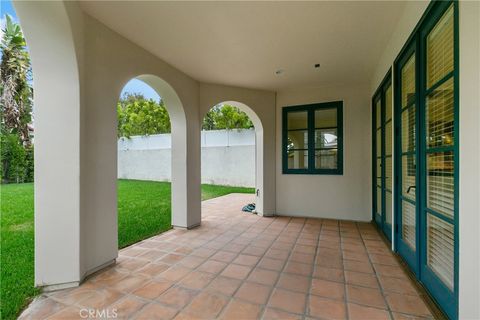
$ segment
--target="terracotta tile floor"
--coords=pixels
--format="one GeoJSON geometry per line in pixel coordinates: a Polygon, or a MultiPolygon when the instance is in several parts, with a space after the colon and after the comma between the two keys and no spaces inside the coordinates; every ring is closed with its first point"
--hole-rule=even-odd
{"type": "Polygon", "coordinates": [[[264,218],[241,212],[240,208],[254,199],[251,195],[234,194],[203,202],[203,218],[201,227],[191,230],[172,230],[121,250],[116,265],[91,277],[78,288],[40,295],[22,315],[21,319],[79,319],[81,310],[105,312],[102,317],[117,315],[117,319],[256,319],[415,319],[432,318],[430,311],[417,291],[373,226],[369,224],[327,220],[282,217],[264,218]]]}

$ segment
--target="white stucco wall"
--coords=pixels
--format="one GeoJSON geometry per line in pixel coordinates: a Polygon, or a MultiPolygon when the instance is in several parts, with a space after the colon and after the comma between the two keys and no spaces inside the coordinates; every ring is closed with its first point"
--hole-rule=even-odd
{"type": "Polygon", "coordinates": [[[460,134],[459,193],[459,319],[480,319],[480,263],[480,132],[479,128],[480,118],[480,1],[461,1],[459,5],[459,14],[460,68],[459,72],[460,94],[459,100],[460,106],[460,134]]]}
{"type": "MultiPolygon", "coordinates": [[[[255,129],[215,130],[203,131],[202,129],[200,136],[202,147],[213,147],[236,146],[248,146],[255,145],[255,129]]],[[[119,150],[139,150],[162,149],[169,149],[172,147],[171,134],[154,134],[156,135],[142,136],[133,136],[129,138],[122,137],[118,139],[117,145],[119,150]]]]}
{"type": "MultiPolygon", "coordinates": [[[[201,138],[202,143],[201,158],[202,163],[201,170],[201,182],[208,184],[255,187],[255,130],[216,130],[214,131],[202,131],[201,138]]],[[[129,139],[121,138],[118,142],[118,178],[125,179],[131,179],[161,181],[171,181],[171,134],[160,134],[143,137],[135,136],[129,139]]]]}
{"type": "Polygon", "coordinates": [[[202,165],[201,169],[202,177],[202,183],[210,184],[225,185],[252,187],[256,187],[255,170],[255,145],[249,146],[215,147],[202,147],[202,165]]]}
{"type": "Polygon", "coordinates": [[[278,215],[288,215],[366,221],[371,221],[371,133],[370,98],[368,92],[368,86],[327,86],[315,88],[304,88],[281,91],[277,93],[276,142],[276,188],[277,192],[276,209],[278,215]],[[344,175],[317,175],[283,174],[281,154],[282,146],[282,107],[287,106],[334,101],[343,100],[344,154],[344,175]]]}

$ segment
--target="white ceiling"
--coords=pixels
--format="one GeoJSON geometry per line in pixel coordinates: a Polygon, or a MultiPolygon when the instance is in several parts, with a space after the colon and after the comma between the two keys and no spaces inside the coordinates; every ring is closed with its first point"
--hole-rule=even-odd
{"type": "Polygon", "coordinates": [[[378,60],[404,8],[404,3],[394,1],[376,2],[167,2],[92,1],[81,3],[82,8],[89,14],[120,34],[199,81],[273,90],[302,86],[312,86],[328,84],[368,83],[378,60]],[[284,69],[284,74],[274,75],[277,69],[284,69]],[[314,68],[315,63],[321,63],[319,70],[314,68]]]}

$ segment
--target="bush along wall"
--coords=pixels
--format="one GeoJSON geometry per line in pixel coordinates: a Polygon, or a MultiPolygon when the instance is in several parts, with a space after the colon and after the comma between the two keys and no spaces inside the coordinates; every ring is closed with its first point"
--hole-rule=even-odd
{"type": "Polygon", "coordinates": [[[0,161],[1,169],[1,183],[14,183],[31,182],[33,181],[34,165],[33,158],[34,160],[34,150],[33,145],[29,146],[24,146],[20,140],[19,136],[16,134],[10,134],[0,134],[1,162],[0,161]]]}

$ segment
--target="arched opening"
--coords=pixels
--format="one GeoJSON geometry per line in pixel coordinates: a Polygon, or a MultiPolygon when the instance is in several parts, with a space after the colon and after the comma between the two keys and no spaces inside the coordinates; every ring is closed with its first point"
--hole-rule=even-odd
{"type": "Polygon", "coordinates": [[[117,105],[117,126],[118,146],[117,169],[118,173],[117,196],[118,232],[118,247],[122,248],[167,230],[171,228],[171,148],[171,121],[163,99],[153,88],[141,80],[133,78],[124,86],[117,105]]]}
{"type": "MultiPolygon", "coordinates": [[[[206,200],[205,190],[210,187],[212,195],[219,196],[232,193],[239,193],[243,194],[231,198],[240,209],[245,206],[245,210],[263,215],[263,195],[258,191],[263,189],[263,127],[259,117],[251,108],[244,104],[236,101],[224,101],[211,108],[203,117],[202,130],[202,152],[201,156],[202,162],[201,170],[203,187],[202,200],[206,200]]],[[[202,206],[202,216],[213,209],[205,202],[202,206]]]]}
{"type": "Polygon", "coordinates": [[[189,227],[187,213],[186,197],[187,191],[185,159],[186,159],[186,120],[182,102],[173,88],[164,80],[157,76],[145,74],[137,76],[126,82],[122,91],[117,109],[117,117],[118,123],[117,130],[119,134],[117,163],[118,177],[136,181],[119,181],[118,205],[119,237],[125,236],[127,238],[119,238],[119,247],[125,246],[173,227],[189,227]],[[130,186],[136,188],[139,196],[149,194],[143,203],[137,198],[137,206],[135,210],[139,215],[132,214],[132,208],[127,200],[121,198],[136,198],[133,194],[128,194],[130,186]],[[135,235],[128,235],[132,230],[126,223],[140,224],[142,229],[140,233],[135,231],[135,235]],[[143,218],[149,211],[153,211],[148,220],[143,218]]]}
{"type": "Polygon", "coordinates": [[[157,92],[164,102],[165,107],[169,115],[171,130],[171,206],[172,218],[171,225],[179,227],[191,227],[191,222],[188,221],[186,196],[187,194],[187,176],[186,169],[187,147],[187,128],[185,112],[183,105],[178,95],[170,84],[158,76],[146,74],[135,77],[139,80],[147,84],[157,92]]]}

